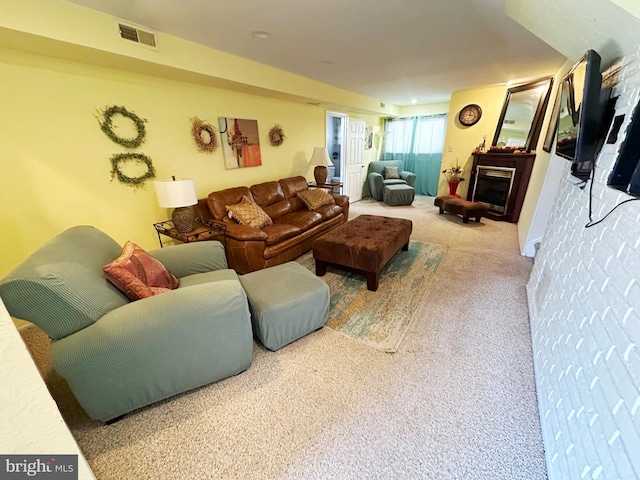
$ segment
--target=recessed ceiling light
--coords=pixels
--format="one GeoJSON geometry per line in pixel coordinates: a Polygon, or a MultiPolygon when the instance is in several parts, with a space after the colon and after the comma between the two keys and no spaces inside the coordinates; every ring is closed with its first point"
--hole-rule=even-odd
{"type": "Polygon", "coordinates": [[[252,36],[255,38],[263,39],[267,39],[271,37],[271,35],[269,32],[263,31],[252,31],[252,36]]]}
{"type": "Polygon", "coordinates": [[[412,99],[411,102],[411,104],[415,104],[417,103],[417,99],[412,99]]]}

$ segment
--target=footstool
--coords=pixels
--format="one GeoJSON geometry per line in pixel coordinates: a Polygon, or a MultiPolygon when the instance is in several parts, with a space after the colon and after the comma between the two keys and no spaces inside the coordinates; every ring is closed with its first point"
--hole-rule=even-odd
{"type": "Polygon", "coordinates": [[[352,220],[339,226],[315,240],[312,246],[313,254],[316,264],[316,273],[319,277],[325,274],[328,265],[332,265],[362,274],[366,277],[368,290],[374,291],[378,290],[379,276],[381,271],[400,249],[407,251],[412,230],[412,220],[371,215],[361,215],[352,220]]]}
{"type": "Polygon", "coordinates": [[[442,214],[446,211],[452,213],[462,215],[463,219],[463,223],[468,223],[469,217],[475,217],[475,221],[479,222],[482,216],[486,216],[488,209],[487,205],[477,202],[468,201],[449,195],[435,197],[434,205],[439,207],[439,213],[442,214]]]}
{"type": "Polygon", "coordinates": [[[330,294],[328,285],[303,266],[296,262],[290,262],[238,276],[248,298],[254,334],[267,349],[275,351],[321,327],[326,323],[329,314],[330,294]]]}
{"type": "Polygon", "coordinates": [[[415,196],[415,192],[414,188],[406,184],[391,184],[389,185],[385,185],[383,195],[383,202],[391,206],[404,206],[411,205],[415,196]]]}

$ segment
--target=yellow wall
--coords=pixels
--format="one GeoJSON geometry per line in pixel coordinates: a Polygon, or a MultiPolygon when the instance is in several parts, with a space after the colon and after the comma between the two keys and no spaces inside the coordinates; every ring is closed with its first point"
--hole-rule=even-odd
{"type": "MultiPolygon", "coordinates": [[[[553,86],[538,142],[536,150],[537,154],[528,186],[518,223],[518,233],[520,248],[522,252],[527,241],[532,240],[536,237],[541,236],[544,232],[544,228],[535,226],[540,230],[533,238],[529,238],[529,236],[543,186],[551,159],[551,154],[543,150],[544,141],[548,130],[553,108],[561,81],[564,76],[574,65],[573,61],[568,60],[555,75],[553,81],[553,86]]],[[[542,201],[549,202],[553,202],[553,198],[546,198],[542,201]]]]}
{"type": "MultiPolygon", "coordinates": [[[[453,93],[449,105],[447,129],[442,164],[443,169],[456,164],[456,158],[464,170],[464,177],[466,181],[460,183],[457,192],[462,198],[466,198],[467,191],[469,187],[469,173],[473,163],[472,150],[482,143],[485,134],[487,147],[491,145],[506,96],[507,86],[495,87],[463,91],[453,93]],[[480,106],[482,110],[481,119],[474,125],[470,127],[462,126],[458,119],[459,112],[465,106],[472,103],[480,106]],[[448,151],[451,146],[454,151],[448,151]]],[[[438,192],[444,194],[449,192],[444,174],[440,180],[438,192]]]]}
{"type": "MultiPolygon", "coordinates": [[[[195,178],[198,196],[203,197],[212,190],[238,185],[244,185],[296,175],[314,176],[307,162],[314,146],[323,145],[325,137],[325,111],[318,107],[249,95],[28,54],[0,48],[0,105],[0,130],[4,139],[0,144],[0,156],[4,168],[0,180],[1,202],[0,213],[7,227],[2,237],[3,253],[0,262],[0,276],[5,274],[41,244],[65,228],[79,224],[91,224],[105,231],[120,243],[131,240],[146,248],[157,247],[157,239],[151,223],[169,218],[170,211],[158,207],[152,182],[137,190],[111,179],[109,157],[126,149],[114,143],[100,130],[96,115],[98,110],[113,105],[122,105],[147,120],[147,138],[138,150],[152,158],[159,179],[173,175],[195,178]],[[218,116],[233,116],[258,120],[263,166],[225,171],[221,148],[212,155],[197,151],[190,135],[190,120],[194,115],[216,124],[218,116]],[[268,131],[276,122],[283,127],[287,138],[281,147],[271,147],[268,141],[268,131]]],[[[378,117],[368,117],[367,121],[378,123],[378,117]]]]}

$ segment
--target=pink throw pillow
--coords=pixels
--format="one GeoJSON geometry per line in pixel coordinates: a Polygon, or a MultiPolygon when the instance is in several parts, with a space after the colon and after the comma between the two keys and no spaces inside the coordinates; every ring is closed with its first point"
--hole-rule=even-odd
{"type": "Polygon", "coordinates": [[[112,283],[131,300],[137,300],[175,289],[179,286],[179,279],[165,269],[163,264],[134,243],[127,241],[120,256],[103,268],[108,280],[112,283]]]}

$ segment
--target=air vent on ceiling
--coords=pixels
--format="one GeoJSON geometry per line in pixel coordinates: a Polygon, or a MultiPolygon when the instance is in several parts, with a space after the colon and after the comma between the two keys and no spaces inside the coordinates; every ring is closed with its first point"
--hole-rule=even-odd
{"type": "Polygon", "coordinates": [[[515,124],[515,120],[511,120],[505,119],[503,123],[508,125],[512,125],[515,124]]]}
{"type": "Polygon", "coordinates": [[[137,27],[121,23],[118,23],[118,26],[121,38],[145,45],[153,48],[157,48],[155,34],[152,32],[143,30],[137,27]]]}

